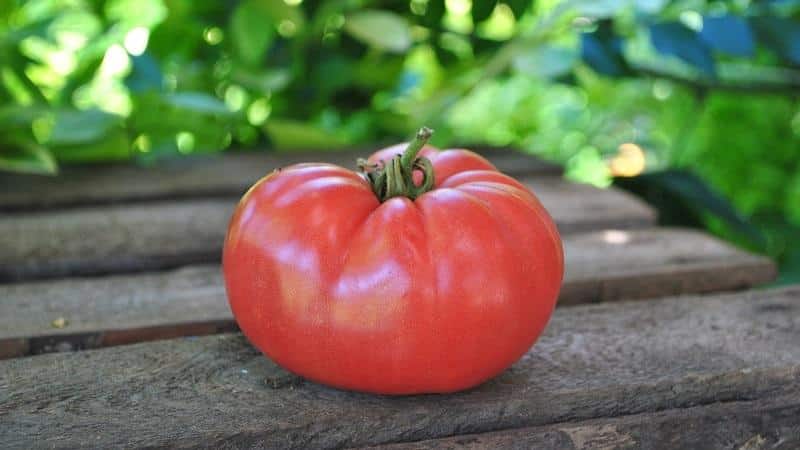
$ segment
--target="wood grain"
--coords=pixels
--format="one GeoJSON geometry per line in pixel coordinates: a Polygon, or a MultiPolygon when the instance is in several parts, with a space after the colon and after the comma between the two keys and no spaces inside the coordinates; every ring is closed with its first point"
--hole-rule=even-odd
{"type": "Polygon", "coordinates": [[[597,449],[694,449],[715,450],[732,449],[749,450],[772,449],[800,449],[800,390],[792,395],[780,398],[745,402],[727,402],[695,407],[619,417],[525,428],[490,433],[465,435],[443,439],[368,447],[375,450],[472,449],[541,449],[564,450],[597,449]]]}
{"type": "MultiPolygon", "coordinates": [[[[7,214],[0,217],[0,282],[65,276],[107,274],[172,268],[192,263],[205,263],[218,261],[229,218],[237,199],[232,198],[155,202],[54,211],[7,214]]],[[[563,233],[610,227],[628,228],[651,225],[656,218],[652,209],[625,193],[617,190],[604,190],[568,183],[557,177],[543,177],[528,181],[552,215],[563,233]]]]}
{"type": "Polygon", "coordinates": [[[676,228],[657,228],[637,230],[607,230],[571,235],[564,238],[566,268],[565,281],[559,302],[563,305],[570,304],[653,297],[691,293],[702,293],[749,288],[772,280],[777,276],[777,269],[774,263],[767,258],[747,253],[702,232],[676,228]]]}
{"type": "MultiPolygon", "coordinates": [[[[219,265],[189,267],[169,272],[0,285],[0,358],[59,351],[77,350],[182,336],[212,334],[237,329],[227,305],[219,265]],[[54,320],[63,327],[53,327],[54,320]]],[[[604,231],[565,236],[566,272],[560,300],[561,305],[740,289],[772,280],[775,276],[775,265],[767,259],[745,253],[709,236],[689,230],[663,228],[625,231],[604,231]]]]}
{"type": "MultiPolygon", "coordinates": [[[[128,165],[65,167],[59,177],[49,177],[0,174],[0,211],[15,211],[153,200],[199,198],[212,196],[239,195],[256,181],[276,168],[302,162],[328,162],[355,169],[356,158],[368,155],[370,151],[366,151],[273,153],[267,152],[227,152],[215,157],[189,158],[165,162],[153,167],[140,167],[128,165]]],[[[511,175],[558,174],[561,170],[556,166],[515,150],[482,149],[481,153],[491,160],[500,170],[511,175]]]]}
{"type": "Polygon", "coordinates": [[[249,346],[239,334],[162,341],[68,354],[43,355],[0,362],[0,440],[6,448],[57,447],[106,448],[156,446],[223,448],[330,448],[418,441],[467,434],[654,412],[734,401],[752,401],[796,395],[800,370],[800,287],[723,295],[582,306],[557,310],[540,342],[513,367],[491,381],[469,391],[452,395],[428,395],[396,398],[357,394],[327,388],[287,373],[249,346]]]}

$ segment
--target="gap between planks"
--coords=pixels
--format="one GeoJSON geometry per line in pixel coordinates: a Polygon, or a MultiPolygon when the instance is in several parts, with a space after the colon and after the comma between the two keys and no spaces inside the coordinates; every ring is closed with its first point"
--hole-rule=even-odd
{"type": "Polygon", "coordinates": [[[542,448],[558,450],[644,448],[651,449],[666,449],[689,448],[709,450],[720,449],[758,450],[769,448],[800,449],[800,390],[786,396],[752,401],[739,401],[715,403],[707,405],[625,416],[534,427],[530,427],[478,434],[463,435],[440,439],[365,447],[361,449],[384,450],[416,450],[431,449],[444,450],[459,449],[463,450],[495,448],[510,449],[531,449],[542,448]]]}
{"type": "MultiPolygon", "coordinates": [[[[59,351],[92,348],[189,335],[213,334],[236,329],[226,299],[219,265],[190,267],[171,272],[0,285],[0,358],[59,351]],[[55,328],[52,323],[62,319],[63,328],[55,328]]],[[[559,301],[562,305],[742,289],[772,280],[776,273],[774,264],[766,258],[745,253],[700,232],[682,229],[658,228],[641,230],[612,230],[565,236],[566,274],[559,301]]]]}
{"type": "MultiPolygon", "coordinates": [[[[371,151],[359,152],[299,152],[285,153],[263,152],[226,152],[216,157],[196,158],[184,158],[148,168],[131,165],[108,165],[104,166],[64,167],[59,177],[46,177],[6,174],[0,175],[0,211],[19,211],[153,200],[182,199],[241,194],[256,181],[276,168],[302,162],[321,161],[355,169],[357,158],[369,155],[371,151]]],[[[479,151],[498,167],[499,171],[513,175],[556,175],[560,173],[559,167],[518,151],[495,149],[484,149],[479,151]]]]}
{"type": "MultiPolygon", "coordinates": [[[[7,214],[0,218],[0,282],[82,275],[92,275],[168,269],[194,263],[218,262],[229,219],[237,198],[163,202],[73,209],[64,211],[7,214]]],[[[632,228],[650,226],[656,221],[654,211],[631,195],[615,189],[604,190],[567,182],[556,176],[524,180],[536,192],[563,234],[603,228],[632,228]]]]}
{"type": "MultiPolygon", "coordinates": [[[[476,388],[459,394],[411,396],[398,398],[351,393],[323,387],[285,372],[253,349],[239,334],[162,341],[76,353],[35,356],[0,362],[0,440],[6,448],[55,447],[183,447],[336,448],[419,441],[460,435],[639,414],[725,402],[779,399],[797,395],[800,367],[800,286],[786,288],[701,297],[592,305],[557,310],[546,331],[536,346],[508,371],[476,388]]],[[[751,411],[745,402],[729,411],[735,417],[748,417],[751,411]]]]}

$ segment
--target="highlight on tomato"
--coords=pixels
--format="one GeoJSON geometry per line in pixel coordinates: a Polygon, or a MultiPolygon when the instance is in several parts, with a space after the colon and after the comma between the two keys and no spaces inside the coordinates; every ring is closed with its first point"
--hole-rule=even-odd
{"type": "Polygon", "coordinates": [[[502,173],[477,153],[458,149],[441,151],[425,145],[432,131],[423,127],[410,144],[388,147],[359,162],[359,172],[324,163],[297,164],[277,170],[257,182],[241,199],[231,219],[223,250],[223,269],[230,306],[243,334],[261,351],[284,368],[307,379],[338,388],[384,394],[449,393],[473,387],[502,372],[528,351],[545,327],[555,306],[563,275],[562,243],[553,221],[534,194],[525,185],[502,173]]]}

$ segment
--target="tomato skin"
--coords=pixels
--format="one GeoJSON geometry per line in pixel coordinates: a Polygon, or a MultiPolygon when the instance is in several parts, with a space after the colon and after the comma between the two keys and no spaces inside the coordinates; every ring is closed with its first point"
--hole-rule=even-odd
{"type": "MultiPolygon", "coordinates": [[[[272,173],[255,184],[243,197],[233,215],[224,246],[223,267],[230,307],[242,331],[257,348],[283,367],[306,378],[339,388],[384,394],[446,393],[470,388],[500,373],[521,357],[538,338],[553,311],[563,275],[562,245],[554,223],[534,195],[520,183],[496,171],[488,161],[473,153],[460,150],[442,151],[427,147],[420,153],[432,161],[437,187],[414,200],[399,196],[380,203],[363,177],[353,171],[326,164],[300,164],[272,173]]],[[[372,155],[370,162],[393,157],[398,151],[389,148],[372,155]]]]}

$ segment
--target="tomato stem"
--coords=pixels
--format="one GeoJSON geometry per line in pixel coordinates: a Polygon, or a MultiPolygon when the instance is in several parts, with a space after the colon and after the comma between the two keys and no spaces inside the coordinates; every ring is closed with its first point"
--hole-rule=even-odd
{"type": "Polygon", "coordinates": [[[404,196],[413,200],[432,189],[434,185],[434,176],[433,167],[430,160],[418,154],[432,135],[433,131],[426,127],[422,127],[403,153],[394,157],[387,162],[383,161],[379,164],[371,166],[363,161],[359,161],[359,166],[366,175],[376,196],[382,202],[394,197],[404,196]],[[413,175],[417,169],[424,175],[421,182],[418,186],[414,181],[413,175]]]}
{"type": "Polygon", "coordinates": [[[424,146],[433,134],[433,130],[424,126],[419,129],[414,138],[401,156],[401,163],[404,168],[412,168],[419,152],[424,146]]]}

